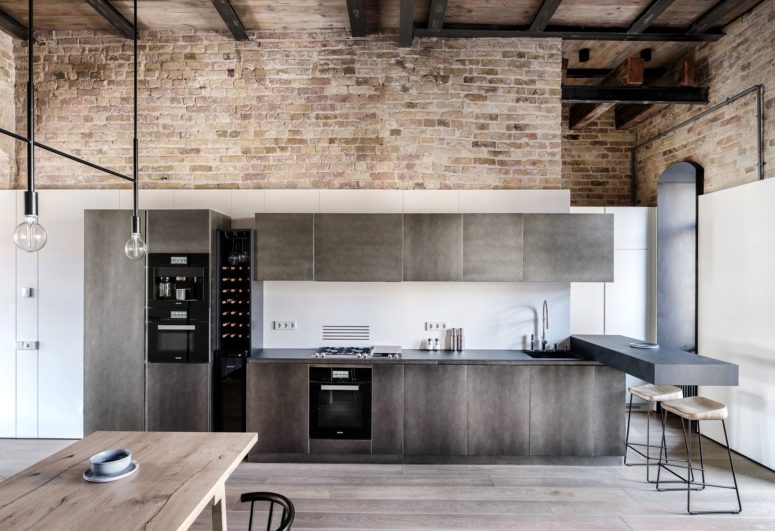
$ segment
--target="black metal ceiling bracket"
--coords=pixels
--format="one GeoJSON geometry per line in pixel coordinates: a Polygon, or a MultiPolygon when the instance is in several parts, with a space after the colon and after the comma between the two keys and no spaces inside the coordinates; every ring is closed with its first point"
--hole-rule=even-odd
{"type": "Polygon", "coordinates": [[[134,26],[107,0],[86,0],[86,2],[100,14],[104,18],[123,36],[128,39],[132,39],[134,36],[134,26]]]}
{"type": "Polygon", "coordinates": [[[249,40],[249,35],[240,18],[233,6],[230,0],[210,0],[234,38],[239,41],[245,41],[249,40]]]}
{"type": "Polygon", "coordinates": [[[562,98],[563,102],[580,103],[644,104],[708,104],[708,87],[653,87],[631,86],[562,86],[562,98]]]}
{"type": "Polygon", "coordinates": [[[28,40],[28,32],[26,27],[16,19],[0,9],[0,30],[4,31],[13,37],[22,40],[28,40]]]}

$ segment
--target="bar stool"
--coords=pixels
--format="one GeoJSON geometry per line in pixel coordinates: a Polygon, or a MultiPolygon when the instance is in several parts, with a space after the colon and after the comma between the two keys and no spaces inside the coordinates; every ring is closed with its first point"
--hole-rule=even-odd
{"type": "Polygon", "coordinates": [[[646,466],[646,479],[648,483],[654,484],[655,482],[650,480],[650,466],[659,464],[659,459],[651,456],[650,448],[659,448],[661,457],[662,445],[650,445],[650,429],[651,403],[660,403],[667,400],[683,399],[683,393],[680,387],[669,385],[664,385],[642,384],[644,385],[634,386],[629,388],[630,395],[625,445],[625,451],[624,462],[625,466],[646,466]],[[647,420],[646,443],[631,443],[629,439],[633,396],[636,396],[649,402],[649,408],[647,412],[647,420]],[[628,449],[631,449],[646,459],[646,463],[627,463],[627,457],[628,449]],[[645,447],[647,452],[645,454],[637,447],[645,447]]]}
{"type": "Polygon", "coordinates": [[[687,469],[687,477],[681,480],[686,484],[687,500],[687,512],[692,515],[703,514],[739,514],[742,510],[741,501],[726,430],[725,421],[728,416],[728,409],[724,404],[704,397],[690,397],[662,402],[662,423],[663,431],[656,485],[658,490],[662,491],[675,490],[685,490],[681,488],[660,488],[660,471],[663,469],[676,475],[669,467],[680,466],[661,460],[663,449],[667,457],[667,450],[665,432],[667,413],[672,413],[681,418],[684,431],[684,437],[687,441],[687,429],[684,425],[684,419],[690,431],[692,421],[697,421],[697,437],[699,449],[700,464],[699,468],[693,467],[692,463],[691,446],[687,444],[687,467],[682,467],[687,469]],[[706,483],[701,440],[700,421],[721,420],[733,482],[733,486],[706,483]],[[711,487],[735,490],[738,506],[737,510],[701,511],[692,511],[691,504],[691,490],[703,490],[706,487],[711,487]],[[694,482],[693,470],[700,470],[702,482],[694,482]],[[691,488],[700,485],[699,489],[691,488]]]}

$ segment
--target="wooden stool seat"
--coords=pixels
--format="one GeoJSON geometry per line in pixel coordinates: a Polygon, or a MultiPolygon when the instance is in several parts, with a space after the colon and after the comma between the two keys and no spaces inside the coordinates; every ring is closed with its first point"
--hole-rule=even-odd
{"type": "Polygon", "coordinates": [[[725,420],[728,416],[728,409],[724,404],[704,397],[697,396],[664,402],[662,404],[662,408],[680,417],[691,421],[712,420],[725,420]]]}
{"type": "Polygon", "coordinates": [[[675,400],[683,398],[683,394],[681,388],[670,385],[663,385],[643,384],[643,385],[631,387],[629,389],[630,393],[640,398],[650,402],[660,402],[670,400],[675,400]]]}

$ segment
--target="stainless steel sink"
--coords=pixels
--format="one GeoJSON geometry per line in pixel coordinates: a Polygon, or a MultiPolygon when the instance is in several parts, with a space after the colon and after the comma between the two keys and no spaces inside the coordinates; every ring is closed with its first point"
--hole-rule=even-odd
{"type": "Polygon", "coordinates": [[[556,351],[552,350],[542,351],[528,351],[523,352],[532,358],[537,359],[556,359],[560,360],[564,359],[573,360],[583,359],[578,356],[568,351],[556,351]]]}

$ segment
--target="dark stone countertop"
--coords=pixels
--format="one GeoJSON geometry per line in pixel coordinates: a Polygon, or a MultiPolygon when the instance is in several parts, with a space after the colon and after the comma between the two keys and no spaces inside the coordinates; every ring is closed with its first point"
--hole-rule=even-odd
{"type": "Polygon", "coordinates": [[[578,358],[546,359],[533,359],[522,350],[484,350],[470,349],[459,352],[443,351],[430,352],[425,350],[403,349],[401,359],[373,358],[365,358],[361,359],[353,358],[313,358],[314,349],[281,349],[269,348],[254,350],[248,360],[252,363],[299,363],[336,365],[367,364],[455,364],[474,365],[478,364],[497,365],[574,365],[593,366],[602,364],[597,362],[578,358]]]}
{"type": "Polygon", "coordinates": [[[738,366],[727,362],[677,349],[666,348],[650,349],[631,348],[630,343],[640,341],[625,336],[613,335],[580,335],[571,337],[571,351],[586,359],[600,362],[611,367],[651,383],[659,385],[693,385],[738,386],[738,366]]]}

